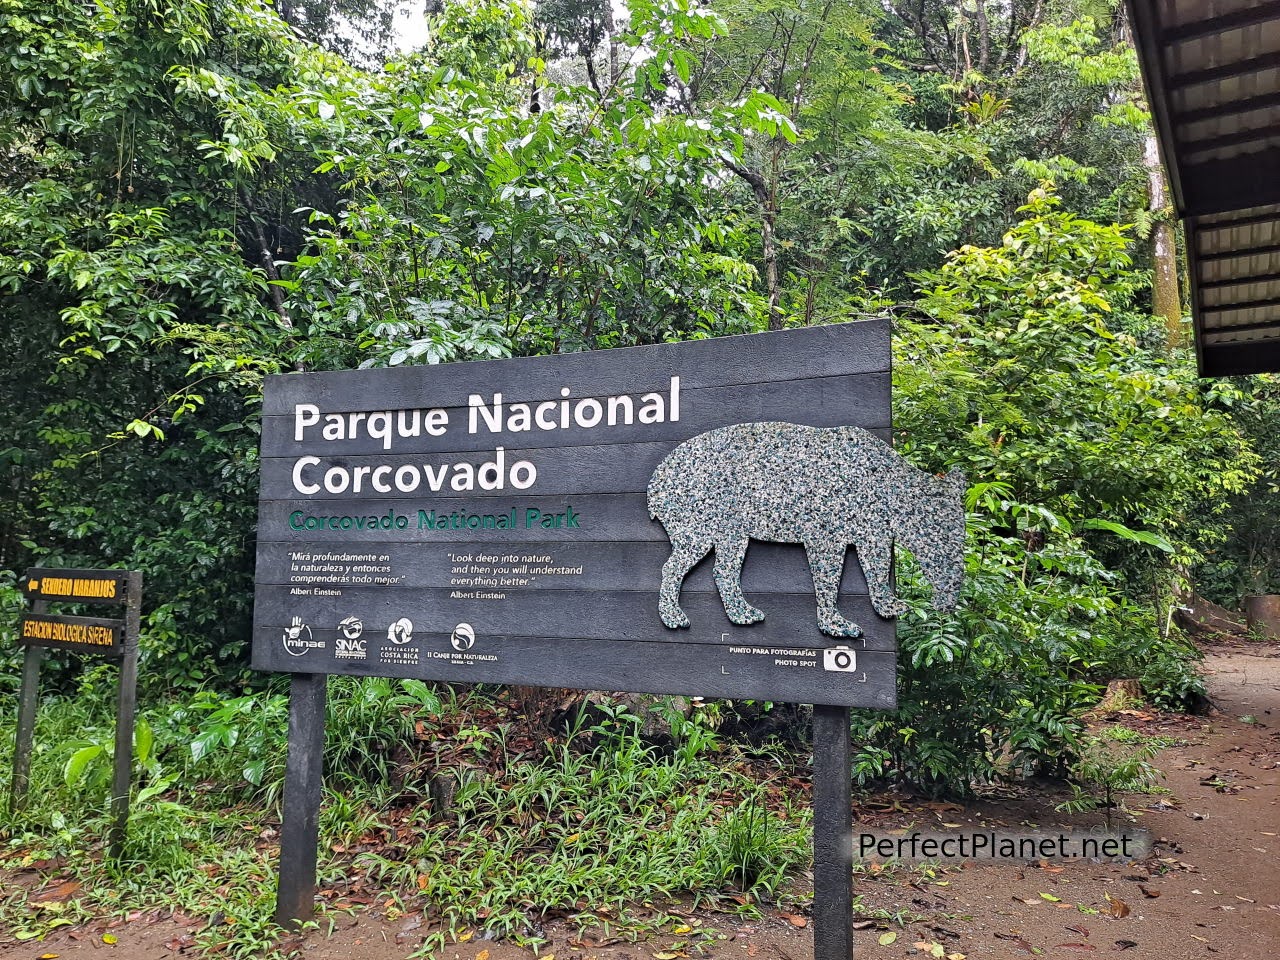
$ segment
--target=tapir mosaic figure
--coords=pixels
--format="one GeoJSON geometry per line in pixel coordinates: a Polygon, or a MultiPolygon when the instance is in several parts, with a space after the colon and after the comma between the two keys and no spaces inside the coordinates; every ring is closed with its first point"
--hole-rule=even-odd
{"type": "Polygon", "coordinates": [[[739,579],[750,539],[804,545],[816,593],[818,627],[833,637],[858,637],[862,629],[839,613],[837,598],[848,546],[854,547],[864,572],[873,609],[882,617],[895,617],[907,609],[894,595],[892,576],[893,544],[909,549],[932,586],[934,606],[946,610],[955,606],[963,576],[965,529],[963,499],[966,483],[958,469],[940,478],[913,467],[882,440],[858,427],[819,428],[780,422],[754,422],[712,430],[681,443],[654,470],[648,488],[649,515],[663,524],[673,549],[662,570],[659,611],[663,624],[672,629],[690,626],[678,600],[685,576],[713,549],[715,553],[714,577],[728,618],[737,625],[760,622],[765,615],[744,598],[739,579]]]}

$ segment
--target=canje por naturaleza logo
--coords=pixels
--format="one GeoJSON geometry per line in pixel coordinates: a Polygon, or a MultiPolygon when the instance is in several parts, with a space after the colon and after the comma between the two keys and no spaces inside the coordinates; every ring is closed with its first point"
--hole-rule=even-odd
{"type": "Polygon", "coordinates": [[[451,635],[450,640],[452,647],[458,651],[465,651],[471,648],[475,642],[475,633],[473,627],[468,623],[463,622],[456,625],[451,635]]]}

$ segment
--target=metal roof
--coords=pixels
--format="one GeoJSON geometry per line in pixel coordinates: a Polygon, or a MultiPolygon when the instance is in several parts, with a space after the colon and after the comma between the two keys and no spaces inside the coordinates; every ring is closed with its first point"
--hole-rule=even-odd
{"type": "Polygon", "coordinates": [[[1197,355],[1201,374],[1209,377],[1280,370],[1280,0],[1128,0],[1142,71],[1176,210],[1185,221],[1197,355]]]}

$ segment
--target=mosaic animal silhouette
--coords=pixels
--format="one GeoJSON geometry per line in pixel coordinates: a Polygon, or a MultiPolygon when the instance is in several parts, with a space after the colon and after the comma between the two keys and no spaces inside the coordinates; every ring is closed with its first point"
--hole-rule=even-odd
{"type": "Polygon", "coordinates": [[[678,602],[684,578],[711,550],[715,551],[714,577],[728,618],[741,626],[761,621],[765,615],[745,599],[739,579],[750,539],[804,545],[814,583],[819,630],[834,637],[858,637],[862,629],[839,613],[837,597],[848,546],[854,546],[864,572],[873,608],[881,617],[895,617],[907,609],[895,596],[892,583],[892,547],[896,542],[911,552],[934,589],[933,602],[940,610],[954,607],[963,575],[965,524],[963,507],[964,477],[957,469],[940,478],[911,466],[885,442],[858,427],[818,428],[780,422],[756,422],[723,427],[680,443],[654,470],[648,488],[649,515],[663,524],[673,549],[663,568],[658,613],[670,629],[690,626],[678,602]]]}

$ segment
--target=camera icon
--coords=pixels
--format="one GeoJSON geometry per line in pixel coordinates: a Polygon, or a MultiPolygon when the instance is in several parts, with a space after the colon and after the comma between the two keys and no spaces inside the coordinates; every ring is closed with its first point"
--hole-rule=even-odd
{"type": "Polygon", "coordinates": [[[849,672],[855,672],[857,668],[856,652],[851,647],[841,645],[823,650],[823,666],[826,671],[849,672]]]}

